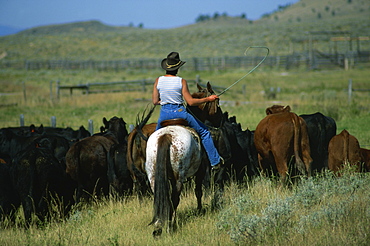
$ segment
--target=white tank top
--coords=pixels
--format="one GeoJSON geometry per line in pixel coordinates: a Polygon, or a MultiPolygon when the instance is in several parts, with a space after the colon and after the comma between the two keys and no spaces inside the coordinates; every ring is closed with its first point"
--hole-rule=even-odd
{"type": "Polygon", "coordinates": [[[176,77],[172,76],[162,76],[158,78],[157,89],[158,89],[161,102],[160,104],[162,105],[167,104],[182,104],[183,102],[182,89],[182,78],[177,76],[176,77]]]}

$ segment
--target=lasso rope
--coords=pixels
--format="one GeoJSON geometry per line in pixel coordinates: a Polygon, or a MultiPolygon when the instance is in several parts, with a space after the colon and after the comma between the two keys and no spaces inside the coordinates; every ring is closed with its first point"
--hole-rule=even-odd
{"type": "Polygon", "coordinates": [[[252,48],[263,48],[267,50],[267,52],[266,54],[260,62],[246,74],[243,76],[238,80],[228,87],[223,91],[216,96],[219,96],[223,94],[228,90],[239,82],[254,71],[255,70],[263,63],[268,56],[269,54],[269,48],[264,46],[249,46],[244,53],[244,55],[247,55],[248,50],[252,48]]]}

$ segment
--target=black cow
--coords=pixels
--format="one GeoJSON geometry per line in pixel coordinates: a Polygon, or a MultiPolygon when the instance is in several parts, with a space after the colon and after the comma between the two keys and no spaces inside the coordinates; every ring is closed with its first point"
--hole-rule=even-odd
{"type": "Polygon", "coordinates": [[[131,175],[131,173],[128,168],[127,163],[127,143],[120,144],[114,144],[110,149],[108,153],[108,172],[107,170],[109,184],[115,191],[119,195],[128,195],[132,193],[133,187],[133,181],[131,175]]]}
{"type": "Polygon", "coordinates": [[[31,222],[31,217],[34,212],[41,220],[46,219],[52,201],[61,201],[63,208],[61,212],[68,212],[70,206],[73,202],[73,196],[76,186],[70,178],[66,174],[63,165],[55,158],[52,140],[48,140],[47,138],[44,138],[39,141],[35,141],[31,144],[14,158],[10,171],[12,179],[12,183],[16,194],[21,202],[24,212],[27,225],[31,222]]]}
{"type": "Polygon", "coordinates": [[[243,130],[240,123],[237,123],[235,116],[231,116],[228,121],[232,123],[236,138],[237,143],[241,150],[242,151],[234,154],[242,154],[239,158],[243,159],[245,164],[243,169],[244,173],[244,177],[246,174],[248,178],[252,178],[259,174],[258,160],[258,156],[257,151],[254,144],[254,131],[250,131],[249,129],[243,130]]]}
{"type": "Polygon", "coordinates": [[[251,178],[258,174],[258,166],[257,153],[253,141],[253,133],[248,129],[243,131],[240,123],[237,123],[235,116],[229,117],[227,111],[224,114],[224,120],[222,124],[222,129],[224,129],[226,133],[227,138],[230,145],[231,162],[232,164],[227,171],[239,182],[243,182],[245,178],[251,178]]]}
{"type": "Polygon", "coordinates": [[[19,207],[20,203],[19,199],[18,198],[15,193],[12,182],[10,174],[10,167],[9,163],[6,163],[0,162],[0,220],[1,220],[6,216],[12,215],[15,210],[14,208],[15,208],[19,207]]]}
{"type": "Polygon", "coordinates": [[[85,138],[91,136],[90,132],[88,131],[82,126],[77,130],[73,130],[72,128],[68,127],[64,128],[52,127],[44,127],[41,125],[38,129],[37,127],[37,132],[41,134],[53,135],[62,136],[71,142],[70,143],[70,144],[74,144],[73,143],[85,138]]]}
{"type": "Polygon", "coordinates": [[[302,117],[306,123],[307,127],[312,160],[311,170],[314,172],[319,172],[328,168],[328,148],[329,142],[334,135],[335,137],[337,128],[335,120],[333,118],[326,116],[319,112],[316,113],[300,115],[301,119],[302,117]]]}
{"type": "Polygon", "coordinates": [[[19,152],[23,150],[38,137],[38,133],[33,136],[26,135],[18,135],[19,131],[11,128],[3,128],[1,129],[0,130],[0,158],[4,159],[7,163],[11,163],[13,158],[15,158],[19,152]]]}

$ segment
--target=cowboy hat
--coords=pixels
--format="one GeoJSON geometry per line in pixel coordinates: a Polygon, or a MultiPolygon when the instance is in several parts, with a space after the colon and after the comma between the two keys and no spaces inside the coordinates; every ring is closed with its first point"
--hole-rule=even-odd
{"type": "Polygon", "coordinates": [[[185,61],[181,61],[180,58],[179,53],[177,52],[172,52],[166,57],[168,58],[163,59],[161,63],[162,68],[167,71],[173,71],[178,69],[183,65],[185,64],[185,61]]]}

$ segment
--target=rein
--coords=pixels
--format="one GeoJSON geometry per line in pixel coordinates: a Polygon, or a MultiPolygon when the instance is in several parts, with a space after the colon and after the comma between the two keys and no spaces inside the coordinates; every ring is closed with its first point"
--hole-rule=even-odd
{"type": "Polygon", "coordinates": [[[252,48],[259,48],[266,49],[267,51],[267,52],[261,61],[253,68],[246,74],[243,76],[238,80],[228,87],[223,91],[220,93],[216,95],[219,96],[223,94],[228,90],[239,82],[254,71],[255,70],[265,61],[269,54],[269,48],[264,46],[249,46],[244,53],[244,55],[247,55],[248,50],[252,48]]]}

